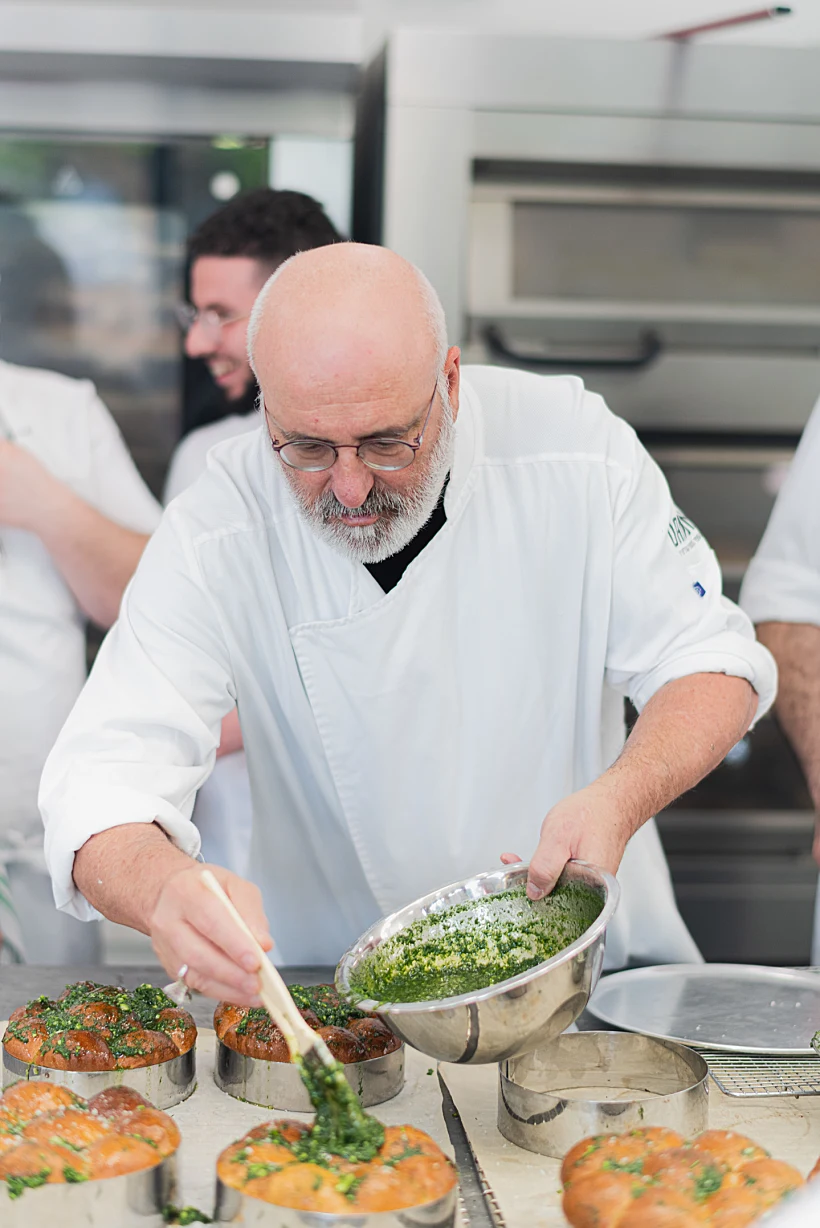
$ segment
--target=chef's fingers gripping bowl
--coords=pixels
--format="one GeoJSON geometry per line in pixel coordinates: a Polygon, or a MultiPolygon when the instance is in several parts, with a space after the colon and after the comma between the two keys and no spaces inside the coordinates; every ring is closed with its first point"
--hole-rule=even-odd
{"type": "Polygon", "coordinates": [[[194,1090],[196,1027],[192,1016],[155,987],[143,984],[132,991],[89,981],[68,985],[56,1001],[42,996],[13,1011],[2,1042],[2,1083],[4,1088],[21,1079],[35,1078],[65,1085],[86,1098],[108,1087],[127,1083],[158,1108],[167,1109],[185,1099],[194,1090]]]}
{"type": "MultiPolygon", "coordinates": [[[[336,972],[336,985],[341,996],[364,1011],[384,1014],[392,1028],[404,1041],[437,1060],[473,1064],[498,1062],[541,1048],[564,1031],[581,1014],[598,980],[603,965],[605,933],[619,900],[619,888],[614,876],[584,861],[569,861],[556,886],[592,894],[598,914],[563,949],[512,977],[454,996],[415,1001],[389,1001],[367,996],[359,986],[378,948],[417,922],[425,922],[425,931],[433,928],[446,910],[525,888],[529,866],[523,863],[463,880],[433,892],[374,924],[342,958],[336,972]]],[[[542,903],[549,909],[549,897],[542,903]]]]}

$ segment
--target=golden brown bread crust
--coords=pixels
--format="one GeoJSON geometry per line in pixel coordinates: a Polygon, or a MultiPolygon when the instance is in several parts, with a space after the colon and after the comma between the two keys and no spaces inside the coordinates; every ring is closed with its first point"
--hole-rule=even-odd
{"type": "Polygon", "coordinates": [[[246,1009],[223,1001],[218,1003],[214,1013],[214,1027],[217,1037],[221,1040],[228,1029],[241,1021],[245,1017],[246,1009]]]}
{"type": "Polygon", "coordinates": [[[178,1056],[179,1051],[171,1038],[163,1032],[141,1028],[136,1028],[123,1035],[116,1061],[116,1069],[134,1069],[158,1064],[178,1056]]]}
{"type": "Polygon", "coordinates": [[[561,1174],[564,1185],[563,1209],[569,1223],[576,1228],[745,1228],[803,1183],[802,1175],[790,1164],[772,1158],[749,1137],[728,1131],[708,1130],[687,1144],[674,1132],[658,1128],[632,1131],[620,1136],[597,1136],[581,1140],[564,1157],[561,1174]]]}
{"type": "Polygon", "coordinates": [[[7,1088],[0,1099],[0,1106],[6,1114],[13,1114],[18,1121],[26,1123],[39,1113],[53,1112],[63,1108],[74,1107],[81,1103],[81,1098],[69,1089],[59,1084],[35,1080],[19,1082],[7,1088]]]}
{"type": "Polygon", "coordinates": [[[157,1016],[157,1027],[163,1031],[175,1045],[178,1053],[183,1054],[189,1051],[195,1045],[197,1033],[196,1026],[190,1013],[178,1007],[162,1010],[157,1016]]]}
{"type": "Polygon", "coordinates": [[[87,1101],[89,1110],[103,1117],[111,1117],[130,1112],[141,1106],[148,1106],[149,1102],[141,1095],[132,1088],[125,1086],[117,1086],[107,1088],[97,1093],[87,1101]]]}
{"type": "MultiPolygon", "coordinates": [[[[322,1035],[334,1057],[345,1065],[384,1056],[400,1048],[402,1043],[379,1015],[365,1015],[343,1005],[332,985],[323,985],[306,990],[298,986],[292,986],[297,1002],[314,993],[316,1010],[308,1004],[299,1006],[300,1013],[310,1027],[322,1035]]],[[[243,1055],[263,1060],[289,1062],[290,1055],[284,1036],[263,1010],[219,1002],[214,1013],[214,1027],[218,1038],[228,1047],[243,1055]]]]}
{"type": "Polygon", "coordinates": [[[269,1122],[255,1128],[222,1152],[217,1161],[217,1173],[224,1183],[260,1200],[305,1211],[340,1212],[352,1215],[369,1211],[394,1211],[435,1201],[451,1191],[457,1179],[454,1167],[429,1136],[414,1127],[386,1127],[383,1145],[376,1157],[368,1163],[352,1163],[334,1158],[329,1167],[299,1161],[285,1144],[296,1141],[308,1127],[287,1120],[269,1122]],[[275,1166],[270,1172],[263,1171],[266,1165],[275,1166]]]}
{"type": "MultiPolygon", "coordinates": [[[[168,1115],[155,1109],[128,1088],[111,1088],[87,1101],[60,1085],[33,1080],[21,1082],[8,1089],[0,1101],[0,1180],[19,1178],[31,1185],[101,1179],[155,1166],[178,1149],[180,1140],[179,1129],[168,1115]]],[[[0,1208],[5,1196],[0,1184],[0,1208]]]]}
{"type": "Polygon", "coordinates": [[[32,1017],[28,1019],[18,1021],[15,1026],[15,1034],[8,1031],[4,1037],[4,1046],[7,1052],[13,1057],[28,1064],[38,1063],[42,1045],[48,1034],[44,1023],[32,1017]]]}
{"type": "Polygon", "coordinates": [[[94,1032],[82,1029],[73,1029],[52,1034],[42,1042],[38,1059],[38,1063],[53,1069],[73,1071],[103,1071],[115,1069],[115,1060],[105,1039],[94,1032]]]}
{"type": "Polygon", "coordinates": [[[348,1029],[359,1041],[364,1046],[366,1059],[381,1057],[393,1052],[400,1047],[402,1043],[399,1037],[378,1017],[367,1017],[360,1020],[354,1020],[349,1023],[348,1029]]]}
{"type": "Polygon", "coordinates": [[[3,1039],[5,1050],[20,1061],[61,1070],[86,1072],[138,1068],[170,1060],[194,1047],[197,1029],[189,1012],[175,1006],[163,992],[150,986],[141,986],[130,993],[118,987],[79,982],[68,986],[56,1001],[41,997],[13,1011],[3,1039]]]}
{"type": "Polygon", "coordinates": [[[345,1028],[329,1026],[320,1028],[317,1033],[325,1042],[333,1057],[344,1064],[349,1064],[365,1060],[367,1056],[364,1045],[352,1032],[345,1028]]]}

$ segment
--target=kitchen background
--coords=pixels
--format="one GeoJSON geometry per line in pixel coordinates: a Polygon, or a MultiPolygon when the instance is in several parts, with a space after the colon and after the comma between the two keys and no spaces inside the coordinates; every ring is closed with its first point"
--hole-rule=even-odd
{"type": "MultiPolygon", "coordinates": [[[[641,0],[540,3],[517,0],[254,2],[60,3],[0,3],[0,358],[91,377],[115,415],[149,485],[159,494],[173,447],[190,422],[197,368],[183,359],[172,306],[184,292],[183,248],[187,231],[235,192],[262,184],[300,189],[321,199],[339,229],[357,239],[385,243],[422,265],[443,297],[452,337],[472,360],[578,373],[636,428],[665,471],[678,502],[711,540],[724,566],[727,592],[734,597],[820,383],[820,0],[801,0],[793,12],[680,40],[663,34],[745,11],[743,0],[641,0]]],[[[817,872],[810,854],[813,813],[798,767],[772,719],[765,719],[706,782],[661,817],[661,826],[682,911],[708,959],[808,963],[817,872]]],[[[143,960],[140,943],[110,926],[109,956],[143,960]]]]}

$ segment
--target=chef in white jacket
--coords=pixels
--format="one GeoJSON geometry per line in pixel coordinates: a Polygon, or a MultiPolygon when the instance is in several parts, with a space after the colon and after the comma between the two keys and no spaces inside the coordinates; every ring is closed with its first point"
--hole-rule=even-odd
{"type": "MultiPolygon", "coordinates": [[[[759,638],[772,652],[777,662],[780,681],[775,712],[801,763],[815,810],[820,816],[820,500],[817,493],[820,476],[820,402],[813,410],[757,551],[747,571],[740,595],[741,605],[758,627],[759,638]]],[[[820,963],[820,889],[816,905],[812,949],[812,964],[820,963]]],[[[816,821],[813,856],[820,865],[820,819],[816,821]]]]}
{"type": "Polygon", "coordinates": [[[460,380],[459,351],[447,348],[441,304],[414,266],[385,250],[346,243],[298,255],[275,272],[255,305],[248,341],[264,401],[265,427],[213,449],[206,474],[167,510],[124,600],[122,615],[48,761],[41,788],[47,855],[59,904],[79,918],[104,913],[150,934],[165,969],[210,996],[255,1001],[258,962],[243,935],[214,908],[197,866],[198,838],[190,819],[194,795],[212,767],[222,716],[238,704],[255,807],[250,883],[220,869],[219,876],[261,941],[284,963],[330,964],[375,918],[444,883],[492,867],[502,852],[532,855],[530,894],[548,892],[569,857],[586,858],[624,875],[624,903],[612,926],[611,961],[696,959],[697,951],[680,918],[651,815],[715,766],[774,696],[776,669],[745,616],[722,596],[719,568],[709,547],[672,503],[665,481],[630,429],[578,380],[475,367],[460,380]],[[623,696],[630,695],[641,716],[624,748],[623,696]]]}
{"type": "Polygon", "coordinates": [[[0,361],[0,933],[21,959],[36,963],[92,962],[99,957],[99,926],[83,926],[56,912],[43,856],[43,834],[37,807],[37,789],[45,759],[86,679],[85,629],[87,617],[106,628],[116,619],[121,596],[161,512],[137,470],[113,418],[90,382],[0,361]]]}

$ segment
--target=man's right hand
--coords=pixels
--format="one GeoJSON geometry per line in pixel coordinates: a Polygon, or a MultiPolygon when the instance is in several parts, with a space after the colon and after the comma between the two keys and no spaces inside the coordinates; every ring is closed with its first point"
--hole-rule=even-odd
{"type": "Polygon", "coordinates": [[[265,952],[273,947],[258,887],[219,866],[193,863],[168,877],[159,893],[150,921],[150,934],[154,949],[169,975],[175,979],[183,966],[187,964],[186,985],[206,996],[240,1005],[259,1006],[258,979],[259,959],[250,942],[202,882],[202,869],[209,868],[243,917],[265,952]]]}

